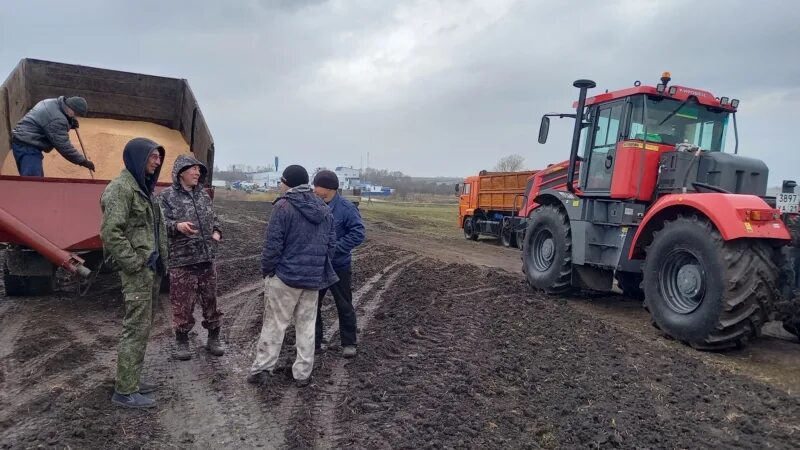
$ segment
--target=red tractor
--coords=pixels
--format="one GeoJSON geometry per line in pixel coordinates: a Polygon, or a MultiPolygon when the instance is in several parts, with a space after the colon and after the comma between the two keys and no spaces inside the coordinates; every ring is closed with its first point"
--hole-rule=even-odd
{"type": "Polygon", "coordinates": [[[559,295],[578,289],[610,291],[615,282],[627,295],[642,299],[656,326],[671,337],[700,349],[720,349],[744,346],[767,321],[780,320],[788,331],[798,335],[800,305],[793,297],[800,273],[795,266],[798,202],[794,181],[784,181],[783,192],[774,197],[767,197],[768,167],[760,160],[739,155],[735,115],[740,101],[696,89],[669,84],[671,75],[665,72],[656,86],[645,86],[637,81],[633,87],[586,98],[587,90],[597,86],[592,80],[578,80],[574,84],[580,91],[574,114],[546,114],[542,119],[538,142],[546,143],[551,117],[575,119],[570,158],[533,175],[517,232],[523,243],[523,269],[531,286],[559,295]],[[731,121],[736,143],[733,153],[723,152],[731,121]]]}

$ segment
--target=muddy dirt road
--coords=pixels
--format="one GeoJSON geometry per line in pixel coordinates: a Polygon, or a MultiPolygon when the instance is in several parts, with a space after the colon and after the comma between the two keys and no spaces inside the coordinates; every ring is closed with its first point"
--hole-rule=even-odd
{"type": "Polygon", "coordinates": [[[218,201],[217,208],[226,231],[218,267],[226,356],[214,359],[203,352],[204,330],[193,335],[193,360],[173,362],[168,299],[162,296],[146,361],[145,375],[159,382],[158,409],[146,412],[121,410],[111,406],[116,343],[122,314],[118,282],[113,275],[102,276],[90,295],[79,299],[66,292],[46,297],[22,299],[0,298],[0,448],[220,448],[616,448],[796,448],[800,432],[799,344],[766,339],[744,351],[719,355],[700,353],[664,339],[650,326],[637,304],[618,296],[554,301],[528,289],[518,271],[519,254],[490,243],[416,236],[370,224],[367,243],[355,252],[354,295],[359,321],[360,356],[354,360],[341,359],[331,298],[322,307],[331,349],[316,359],[312,386],[298,390],[291,381],[293,331],[289,329],[279,369],[267,387],[257,389],[244,382],[264,308],[257,260],[269,206],[263,203],[218,201]]]}

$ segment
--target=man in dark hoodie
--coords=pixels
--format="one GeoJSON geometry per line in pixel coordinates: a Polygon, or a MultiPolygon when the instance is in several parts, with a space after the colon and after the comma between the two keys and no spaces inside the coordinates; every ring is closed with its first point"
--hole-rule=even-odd
{"type": "Polygon", "coordinates": [[[328,207],[313,192],[308,184],[309,178],[307,171],[301,166],[291,165],[284,170],[281,182],[281,189],[284,194],[275,201],[273,211],[269,221],[261,262],[262,274],[265,278],[265,308],[262,331],[257,346],[255,359],[247,381],[254,384],[266,384],[277,362],[286,329],[294,316],[297,354],[292,370],[298,388],[309,385],[314,359],[315,329],[318,291],[339,281],[331,264],[336,242],[333,218],[328,207]]]}
{"type": "Polygon", "coordinates": [[[159,291],[161,278],[166,274],[165,262],[168,257],[167,233],[159,205],[153,195],[165,153],[164,148],[147,138],[133,138],[124,148],[123,157],[125,168],[118,177],[109,183],[101,198],[102,219],[101,234],[105,253],[120,270],[120,274],[125,310],[123,322],[123,332],[118,349],[116,380],[112,402],[120,406],[136,408],[155,407],[155,401],[143,395],[154,391],[157,386],[140,379],[145,352],[152,324],[153,310],[159,291]]]}
{"type": "Polygon", "coordinates": [[[74,164],[82,166],[94,171],[95,165],[73,146],[69,138],[69,130],[78,128],[77,116],[85,116],[88,111],[88,105],[85,99],[81,97],[71,97],[67,98],[63,97],[46,99],[39,102],[20,120],[12,131],[12,150],[20,176],[43,176],[43,152],[50,152],[54,148],[66,159],[74,164]]]}
{"type": "Polygon", "coordinates": [[[169,267],[170,291],[177,350],[174,357],[179,360],[191,360],[188,335],[195,323],[193,314],[196,302],[200,303],[204,320],[201,325],[209,331],[205,349],[214,356],[222,356],[224,352],[219,340],[219,336],[222,313],[218,310],[216,300],[216,284],[217,276],[214,261],[218,242],[221,238],[220,227],[212,207],[212,199],[204,188],[207,172],[206,166],[192,156],[179,154],[172,171],[173,185],[162,191],[159,195],[169,239],[169,267]]]}

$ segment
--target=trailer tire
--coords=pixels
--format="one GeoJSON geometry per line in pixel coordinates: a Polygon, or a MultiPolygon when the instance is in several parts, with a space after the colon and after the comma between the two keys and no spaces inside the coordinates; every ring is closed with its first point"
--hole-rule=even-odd
{"type": "Polygon", "coordinates": [[[468,240],[477,241],[478,237],[478,233],[475,230],[474,217],[465,217],[463,227],[465,238],[468,240]]]}
{"type": "Polygon", "coordinates": [[[745,239],[725,242],[712,224],[695,216],[688,218],[680,216],[674,220],[666,222],[663,228],[654,235],[652,243],[648,248],[644,268],[645,305],[658,327],[670,337],[702,350],[718,350],[741,347],[760,333],[761,327],[767,320],[769,308],[776,301],[779,272],[771,247],[762,241],[745,239]]]}
{"type": "Polygon", "coordinates": [[[22,297],[46,295],[52,293],[53,289],[53,277],[47,276],[20,276],[10,274],[7,266],[4,262],[3,267],[3,278],[5,295],[11,297],[22,297]]]}
{"type": "Polygon", "coordinates": [[[643,278],[642,274],[626,272],[617,272],[615,276],[619,286],[625,296],[637,300],[644,300],[645,294],[642,285],[643,278]]]}
{"type": "Polygon", "coordinates": [[[523,256],[524,271],[528,282],[532,287],[543,290],[551,294],[566,294],[572,290],[571,279],[572,268],[571,257],[571,230],[568,217],[564,211],[552,205],[543,205],[532,212],[525,236],[523,256]]]}

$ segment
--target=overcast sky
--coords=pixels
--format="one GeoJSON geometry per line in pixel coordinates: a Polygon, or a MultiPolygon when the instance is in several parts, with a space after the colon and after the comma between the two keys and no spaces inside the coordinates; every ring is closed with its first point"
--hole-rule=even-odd
{"type": "Polygon", "coordinates": [[[710,1],[613,1],[591,2],[504,0],[483,1],[273,0],[224,2],[217,0],[169,1],[47,1],[27,0],[0,7],[0,79],[25,57],[184,78],[191,83],[216,142],[217,164],[268,164],[278,155],[282,164],[299,163],[309,167],[365,164],[368,151],[372,167],[399,170],[414,176],[462,176],[493,167],[500,157],[513,153],[524,155],[528,169],[567,159],[572,124],[565,119],[552,125],[549,144],[536,143],[540,115],[549,111],[568,112],[577,93],[570,83],[581,77],[597,81],[596,93],[631,86],[635,80],[654,85],[664,69],[672,72],[673,83],[712,91],[716,95],[742,99],[738,118],[741,154],[764,159],[771,168],[770,184],[785,178],[800,178],[800,138],[793,118],[800,106],[800,6],[796,2],[710,1]]]}

